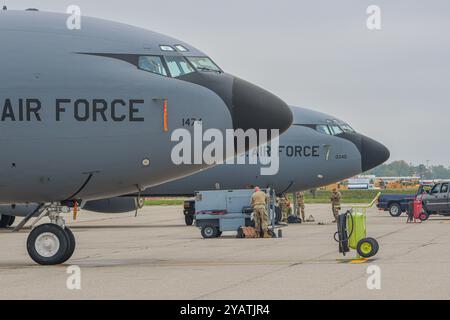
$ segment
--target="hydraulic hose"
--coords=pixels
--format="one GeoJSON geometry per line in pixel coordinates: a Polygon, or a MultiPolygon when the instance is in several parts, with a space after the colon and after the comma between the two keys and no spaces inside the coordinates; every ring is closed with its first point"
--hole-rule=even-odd
{"type": "Polygon", "coordinates": [[[346,235],[348,234],[342,235],[344,236],[343,240],[339,240],[339,231],[337,231],[334,235],[334,240],[339,243],[343,243],[348,241],[349,237],[350,238],[354,231],[354,219],[352,215],[350,210],[348,210],[345,214],[346,216],[350,216],[351,222],[351,226],[352,226],[350,234],[346,235]]]}

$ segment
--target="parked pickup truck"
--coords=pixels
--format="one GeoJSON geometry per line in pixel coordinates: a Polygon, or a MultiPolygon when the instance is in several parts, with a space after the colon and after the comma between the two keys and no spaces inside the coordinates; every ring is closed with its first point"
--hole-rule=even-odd
{"type": "Polygon", "coordinates": [[[417,192],[414,194],[382,194],[379,199],[377,205],[378,210],[388,211],[392,217],[396,217],[400,216],[403,212],[407,212],[408,204],[412,201],[419,195],[426,193],[428,193],[432,186],[433,185],[424,184],[419,187],[417,192]]]}
{"type": "Polygon", "coordinates": [[[442,182],[435,184],[429,192],[422,199],[425,211],[430,215],[433,214],[450,215],[450,204],[449,200],[450,188],[450,181],[442,181],[442,182]]]}

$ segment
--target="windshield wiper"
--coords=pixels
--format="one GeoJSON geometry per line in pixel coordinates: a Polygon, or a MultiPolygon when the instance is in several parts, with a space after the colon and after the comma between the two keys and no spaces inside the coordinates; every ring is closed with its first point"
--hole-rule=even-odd
{"type": "Polygon", "coordinates": [[[203,71],[207,71],[219,73],[223,73],[219,70],[218,70],[206,67],[197,67],[198,70],[203,71]]]}

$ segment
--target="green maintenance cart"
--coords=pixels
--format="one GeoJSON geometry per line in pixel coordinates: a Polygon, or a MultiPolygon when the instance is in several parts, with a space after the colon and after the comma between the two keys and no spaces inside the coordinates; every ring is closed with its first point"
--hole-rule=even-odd
{"type": "Polygon", "coordinates": [[[345,256],[350,250],[350,248],[357,251],[357,259],[364,258],[369,258],[375,256],[379,249],[379,245],[376,239],[367,237],[366,224],[366,210],[372,207],[381,195],[381,191],[373,200],[369,205],[357,205],[351,206],[351,209],[344,213],[338,216],[337,226],[338,230],[335,235],[335,239],[339,244],[339,252],[345,256]]]}

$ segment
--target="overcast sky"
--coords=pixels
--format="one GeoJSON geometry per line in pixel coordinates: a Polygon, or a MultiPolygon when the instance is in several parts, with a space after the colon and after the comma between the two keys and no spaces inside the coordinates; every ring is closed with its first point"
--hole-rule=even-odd
{"type": "Polygon", "coordinates": [[[348,122],[358,131],[378,140],[388,146],[391,151],[391,160],[405,160],[409,162],[450,165],[450,80],[450,0],[371,0],[307,0],[177,0],[165,1],[143,0],[0,0],[11,9],[37,8],[48,11],[64,12],[69,4],[80,5],[83,14],[127,23],[160,32],[180,39],[206,52],[226,71],[257,84],[277,94],[289,104],[313,108],[336,116],[348,122]],[[373,4],[381,7],[382,31],[369,31],[366,26],[366,8],[373,4]]]}

